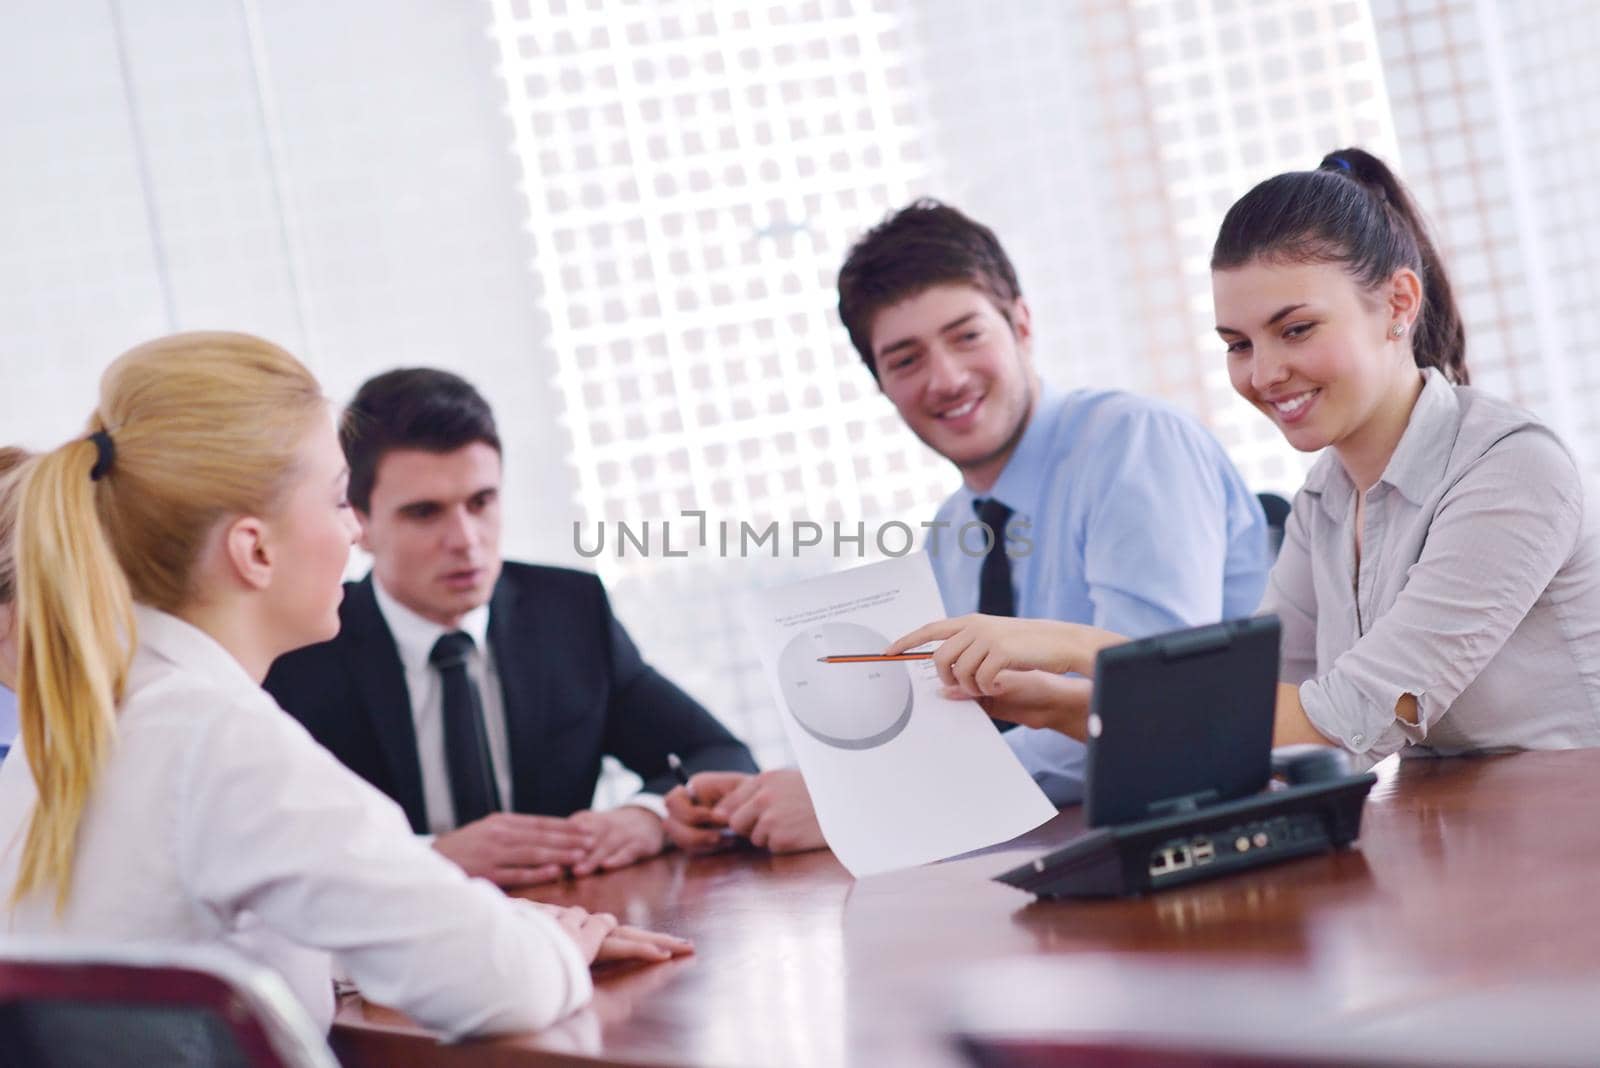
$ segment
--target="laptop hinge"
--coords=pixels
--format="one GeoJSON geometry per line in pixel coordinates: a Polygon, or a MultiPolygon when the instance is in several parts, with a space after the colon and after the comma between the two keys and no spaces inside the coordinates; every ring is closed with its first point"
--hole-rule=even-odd
{"type": "Polygon", "coordinates": [[[1202,807],[1216,802],[1219,798],[1218,790],[1212,788],[1194,793],[1155,801],[1148,804],[1147,811],[1150,816],[1157,817],[1196,811],[1202,807]]]}

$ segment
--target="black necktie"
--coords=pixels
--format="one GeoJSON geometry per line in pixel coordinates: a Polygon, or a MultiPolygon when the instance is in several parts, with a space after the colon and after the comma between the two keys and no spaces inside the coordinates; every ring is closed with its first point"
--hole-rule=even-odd
{"type": "MultiPolygon", "coordinates": [[[[1015,595],[1012,583],[1011,563],[1005,547],[1006,525],[1013,510],[994,498],[974,500],[973,505],[979,519],[991,532],[991,540],[980,570],[978,612],[985,614],[1011,617],[1016,615],[1015,595]]],[[[1007,721],[991,720],[1002,733],[1011,729],[1016,725],[1007,721]]]]}
{"type": "Polygon", "coordinates": [[[467,663],[476,645],[468,634],[458,631],[443,635],[430,652],[430,662],[439,672],[442,684],[445,752],[457,827],[462,827],[501,808],[495,786],[480,698],[476,686],[468,673],[467,663]]]}
{"type": "Polygon", "coordinates": [[[1013,511],[995,498],[974,500],[973,504],[979,520],[991,530],[992,539],[980,570],[978,612],[985,614],[1011,617],[1016,615],[1015,595],[1012,584],[1011,561],[1006,551],[1005,538],[1006,525],[1013,511]]]}

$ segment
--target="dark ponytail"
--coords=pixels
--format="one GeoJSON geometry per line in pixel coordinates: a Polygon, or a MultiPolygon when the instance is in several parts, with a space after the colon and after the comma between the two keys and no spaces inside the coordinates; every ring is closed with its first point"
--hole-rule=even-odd
{"type": "Polygon", "coordinates": [[[1360,284],[1372,288],[1381,285],[1403,266],[1415,270],[1423,284],[1423,305],[1414,328],[1412,347],[1417,366],[1438,368],[1453,384],[1468,384],[1464,329],[1448,277],[1423,220],[1406,188],[1381,160],[1359,148],[1346,148],[1327,155],[1318,170],[1285,173],[1260,183],[1231,207],[1220,228],[1211,260],[1212,270],[1234,269],[1261,257],[1296,262],[1335,262],[1343,264],[1360,284]]]}

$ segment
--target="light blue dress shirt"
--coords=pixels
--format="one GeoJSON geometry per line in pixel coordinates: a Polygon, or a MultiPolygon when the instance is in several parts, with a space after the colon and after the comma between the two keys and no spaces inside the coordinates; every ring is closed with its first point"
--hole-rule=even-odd
{"type": "MultiPolygon", "coordinates": [[[[1260,604],[1270,566],[1266,523],[1259,504],[1215,438],[1190,416],[1163,402],[1123,392],[1081,390],[1063,394],[1044,389],[1017,448],[989,494],[1014,510],[1006,531],[1018,616],[1083,623],[1135,637],[1252,614],[1260,604]]],[[[965,485],[941,505],[926,542],[946,611],[952,616],[976,611],[986,536],[976,524],[975,494],[965,485]]],[[[1057,806],[1081,800],[1085,752],[1083,745],[1053,730],[1016,727],[1005,738],[1035,780],[1057,806]]]]}
{"type": "Polygon", "coordinates": [[[0,684],[0,761],[3,761],[10,746],[14,744],[19,728],[18,712],[14,692],[0,684]]]}

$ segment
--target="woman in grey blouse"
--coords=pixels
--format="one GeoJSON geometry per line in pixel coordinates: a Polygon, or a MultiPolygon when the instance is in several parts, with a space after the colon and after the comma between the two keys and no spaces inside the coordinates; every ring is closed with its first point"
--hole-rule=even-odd
{"type": "MultiPolygon", "coordinates": [[[[1318,170],[1280,175],[1256,186],[1229,210],[1212,258],[1215,307],[1233,385],[1301,451],[1323,451],[1296,499],[1261,610],[1281,616],[1284,651],[1274,741],[1337,744],[1371,761],[1401,750],[1417,755],[1600,745],[1600,553],[1579,467],[1564,444],[1535,417],[1468,385],[1463,331],[1445,271],[1405,188],[1380,160],[1356,148],[1328,155],[1318,170]]],[[[935,661],[947,686],[985,700],[992,714],[1084,737],[1088,682],[1055,673],[1090,673],[1096,652],[1121,637],[1074,624],[971,616],[926,626],[895,643],[895,650],[943,639],[935,661]]]]}

